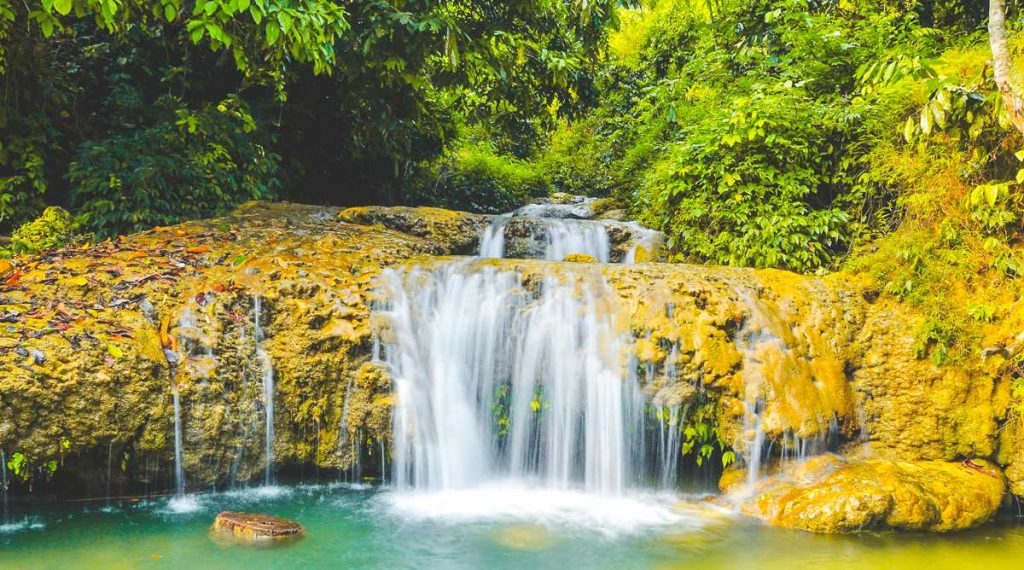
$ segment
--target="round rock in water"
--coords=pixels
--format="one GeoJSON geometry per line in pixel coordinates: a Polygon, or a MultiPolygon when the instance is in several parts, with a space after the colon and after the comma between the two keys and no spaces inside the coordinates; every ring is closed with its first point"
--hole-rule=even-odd
{"type": "Polygon", "coordinates": [[[215,519],[212,529],[214,533],[223,537],[229,537],[238,542],[263,543],[270,541],[292,540],[304,536],[305,531],[301,524],[293,521],[270,515],[263,514],[232,512],[226,511],[218,514],[215,519]]]}

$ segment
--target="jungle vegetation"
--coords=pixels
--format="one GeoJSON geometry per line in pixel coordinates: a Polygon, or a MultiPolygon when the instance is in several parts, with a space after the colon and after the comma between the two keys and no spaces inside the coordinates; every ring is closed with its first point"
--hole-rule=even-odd
{"type": "Polygon", "coordinates": [[[951,0],[526,0],[519,2],[419,0],[0,0],[0,231],[6,256],[219,214],[247,199],[282,199],[325,204],[423,204],[494,213],[554,191],[614,197],[638,220],[667,234],[671,261],[779,268],[808,273],[846,269],[873,282],[869,289],[919,306],[931,316],[919,333],[919,355],[942,364],[978,347],[977,326],[1018,308],[1024,177],[1021,101],[1021,12],[1017,1],[951,0]]]}

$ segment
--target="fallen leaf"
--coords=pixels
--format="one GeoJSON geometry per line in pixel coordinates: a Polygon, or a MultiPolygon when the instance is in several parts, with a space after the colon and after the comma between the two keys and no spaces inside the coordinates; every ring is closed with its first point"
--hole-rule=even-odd
{"type": "Polygon", "coordinates": [[[118,359],[123,358],[124,354],[123,350],[119,347],[113,344],[107,344],[107,351],[113,358],[118,359]]]}
{"type": "Polygon", "coordinates": [[[205,253],[210,251],[210,247],[206,246],[198,246],[194,247],[189,247],[185,249],[186,253],[196,254],[201,253],[205,253]]]}

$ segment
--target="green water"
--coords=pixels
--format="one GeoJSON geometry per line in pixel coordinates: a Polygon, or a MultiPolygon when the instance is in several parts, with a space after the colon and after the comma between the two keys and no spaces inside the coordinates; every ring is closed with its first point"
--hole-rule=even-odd
{"type": "Polygon", "coordinates": [[[246,568],[524,568],[535,569],[622,568],[925,568],[929,570],[995,567],[1012,568],[1024,559],[1024,528],[1006,521],[964,534],[943,536],[919,534],[872,533],[843,537],[828,537],[770,528],[695,501],[678,503],[668,497],[648,497],[634,504],[591,505],[579,497],[540,496],[535,504],[529,496],[503,492],[492,496],[416,498],[368,489],[357,490],[340,486],[286,488],[276,493],[241,492],[200,497],[198,509],[187,513],[170,512],[167,500],[99,506],[38,509],[30,515],[14,513],[12,521],[0,528],[0,568],[246,568]],[[270,513],[301,521],[309,534],[302,540],[273,548],[231,545],[211,539],[208,529],[214,515],[221,510],[243,510],[270,513]],[[445,511],[434,519],[416,509],[445,511]],[[485,513],[491,508],[500,513],[491,517],[485,513]]]}

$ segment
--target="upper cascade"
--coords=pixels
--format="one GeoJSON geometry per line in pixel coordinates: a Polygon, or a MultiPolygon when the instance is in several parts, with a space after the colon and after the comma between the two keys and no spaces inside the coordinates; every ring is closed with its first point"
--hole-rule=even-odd
{"type": "Polygon", "coordinates": [[[644,227],[635,222],[624,222],[613,219],[595,219],[606,211],[608,201],[580,196],[555,195],[553,199],[524,206],[513,212],[494,218],[482,234],[479,252],[480,257],[542,259],[554,261],[590,259],[600,263],[633,263],[656,260],[663,237],[661,233],[644,227]]]}

